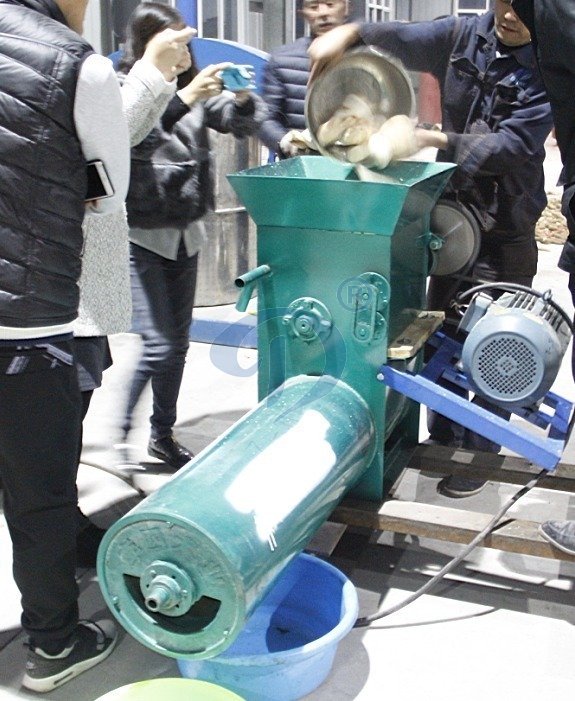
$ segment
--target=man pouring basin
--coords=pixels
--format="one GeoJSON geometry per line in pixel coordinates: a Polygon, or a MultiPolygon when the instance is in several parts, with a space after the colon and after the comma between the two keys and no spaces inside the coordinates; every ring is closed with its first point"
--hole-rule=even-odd
{"type": "MultiPolygon", "coordinates": [[[[314,41],[309,50],[312,61],[312,80],[331,62],[339,58],[347,49],[364,44],[371,45],[402,61],[407,69],[432,73],[440,84],[442,115],[441,130],[414,129],[418,148],[431,147],[438,149],[437,161],[457,163],[457,168],[443,194],[472,212],[477,221],[481,239],[478,257],[464,279],[453,276],[430,277],[427,308],[445,311],[446,315],[445,333],[454,336],[460,317],[452,311],[451,302],[457,294],[477,283],[513,283],[530,287],[537,269],[536,224],[547,202],[544,185],[544,143],[552,127],[551,109],[536,64],[529,31],[514,12],[510,0],[495,0],[494,9],[478,16],[459,18],[451,16],[425,22],[351,23],[335,28],[314,41]]],[[[442,445],[498,453],[499,446],[436,413],[429,413],[428,424],[431,440],[442,445]]],[[[485,482],[461,476],[449,476],[440,483],[440,492],[449,497],[464,497],[478,492],[485,482]]],[[[367,154],[377,163],[381,141],[369,141],[367,154]]],[[[450,384],[451,391],[464,392],[450,384]]]]}

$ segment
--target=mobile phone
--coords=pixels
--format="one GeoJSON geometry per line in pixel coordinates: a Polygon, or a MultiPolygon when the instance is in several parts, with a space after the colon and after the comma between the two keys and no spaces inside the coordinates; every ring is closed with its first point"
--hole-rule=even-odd
{"type": "Polygon", "coordinates": [[[86,201],[93,201],[109,197],[114,194],[114,190],[105,168],[104,163],[100,160],[94,160],[87,163],[87,190],[85,198],[86,201]]]}
{"type": "Polygon", "coordinates": [[[256,89],[255,76],[254,66],[248,65],[235,64],[221,70],[220,75],[225,89],[235,92],[243,90],[252,90],[256,89]]]}

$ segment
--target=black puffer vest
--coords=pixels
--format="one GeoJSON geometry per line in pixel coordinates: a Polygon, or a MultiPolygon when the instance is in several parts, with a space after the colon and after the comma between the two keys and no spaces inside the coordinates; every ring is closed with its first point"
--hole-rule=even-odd
{"type": "Polygon", "coordinates": [[[78,280],[81,268],[82,232],[86,186],[85,163],[75,128],[73,114],[77,80],[82,61],[92,51],[91,47],[65,25],[65,18],[52,0],[0,0],[0,48],[2,79],[0,102],[0,325],[18,327],[48,326],[70,322],[77,316],[78,298],[78,280]]]}

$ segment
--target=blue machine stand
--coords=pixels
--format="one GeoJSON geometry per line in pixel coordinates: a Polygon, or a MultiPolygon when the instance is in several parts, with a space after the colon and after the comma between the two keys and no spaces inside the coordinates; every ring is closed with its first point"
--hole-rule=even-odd
{"type": "Polygon", "coordinates": [[[456,366],[461,354],[461,344],[438,331],[428,342],[437,349],[422,371],[416,374],[396,369],[390,365],[381,366],[377,379],[398,392],[491,440],[513,451],[545,469],[552,471],[557,466],[569,437],[573,423],[572,417],[574,404],[548,391],[538,409],[508,409],[492,403],[494,407],[502,408],[521,417],[529,423],[548,432],[546,437],[515,425],[437,383],[440,379],[448,381],[465,390],[472,391],[466,376],[456,366]],[[552,411],[546,413],[545,406],[552,411]]]}

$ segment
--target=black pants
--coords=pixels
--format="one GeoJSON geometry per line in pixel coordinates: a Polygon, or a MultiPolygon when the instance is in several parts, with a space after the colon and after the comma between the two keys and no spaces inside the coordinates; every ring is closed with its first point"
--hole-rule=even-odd
{"type": "MultiPolygon", "coordinates": [[[[562,202],[562,213],[565,217],[567,222],[569,233],[569,237],[565,244],[560,257],[559,266],[564,270],[569,270],[569,275],[568,286],[573,304],[575,307],[575,182],[565,186],[562,202]]],[[[572,343],[572,354],[571,361],[573,378],[575,379],[575,343],[572,343]]],[[[575,316],[573,322],[575,326],[575,316]]]]}
{"type": "Polygon", "coordinates": [[[4,511],[13,545],[13,575],[22,597],[22,626],[36,644],[53,643],[67,638],[78,623],[78,589],[75,577],[76,560],[77,508],[76,472],[81,422],[81,401],[76,370],[73,361],[71,340],[64,340],[60,337],[15,345],[0,344],[0,473],[4,489],[4,511]]]}

